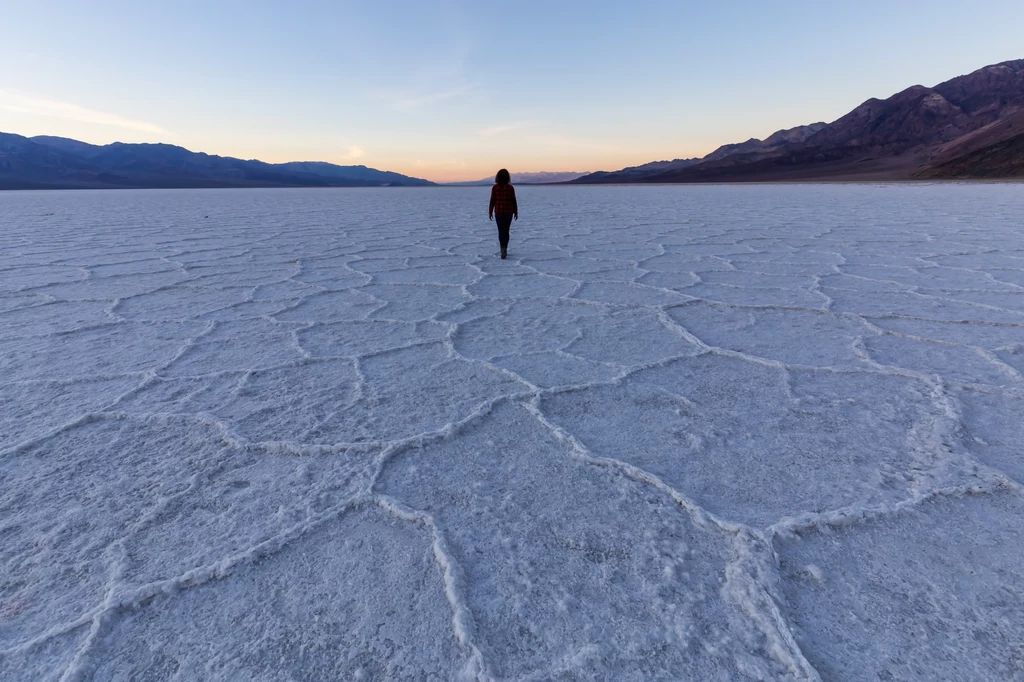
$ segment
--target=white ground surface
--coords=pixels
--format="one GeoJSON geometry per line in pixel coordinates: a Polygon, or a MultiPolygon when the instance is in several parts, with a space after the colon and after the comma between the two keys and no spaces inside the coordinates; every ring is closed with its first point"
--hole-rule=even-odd
{"type": "Polygon", "coordinates": [[[585,680],[1021,680],[1024,668],[1024,185],[522,188],[509,261],[498,260],[495,229],[484,217],[488,189],[0,193],[0,678],[7,680],[585,680]]]}

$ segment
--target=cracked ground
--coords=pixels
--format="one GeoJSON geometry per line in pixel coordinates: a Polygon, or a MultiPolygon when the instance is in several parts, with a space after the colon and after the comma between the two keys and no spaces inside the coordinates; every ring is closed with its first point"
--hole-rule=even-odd
{"type": "Polygon", "coordinates": [[[523,219],[513,224],[509,260],[500,261],[485,189],[10,192],[0,194],[0,673],[4,680],[678,680],[1015,680],[1024,671],[1024,186],[993,184],[519,188],[523,219]]]}

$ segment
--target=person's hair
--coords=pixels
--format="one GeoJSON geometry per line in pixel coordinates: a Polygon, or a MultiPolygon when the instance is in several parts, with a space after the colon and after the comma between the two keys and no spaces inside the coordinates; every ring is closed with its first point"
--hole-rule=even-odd
{"type": "Polygon", "coordinates": [[[507,169],[501,168],[497,173],[495,177],[495,183],[504,185],[506,184],[510,184],[511,180],[510,174],[507,169]]]}

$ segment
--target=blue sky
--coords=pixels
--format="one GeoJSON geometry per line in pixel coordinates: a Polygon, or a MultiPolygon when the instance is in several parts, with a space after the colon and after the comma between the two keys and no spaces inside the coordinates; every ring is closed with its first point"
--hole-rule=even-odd
{"type": "Polygon", "coordinates": [[[885,97],[913,84],[930,85],[994,62],[1024,57],[1024,1],[1000,1],[722,2],[651,1],[405,2],[95,2],[0,0],[5,35],[0,43],[0,132],[70,136],[92,142],[163,141],[200,151],[273,161],[312,160],[364,164],[442,181],[486,177],[501,165],[516,171],[613,169],[657,159],[703,155],[721,144],[765,136],[780,128],[836,118],[871,96],[885,97]]]}

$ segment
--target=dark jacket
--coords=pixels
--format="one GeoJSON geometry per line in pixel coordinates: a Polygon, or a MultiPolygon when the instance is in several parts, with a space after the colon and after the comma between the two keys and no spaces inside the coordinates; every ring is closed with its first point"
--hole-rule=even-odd
{"type": "Polygon", "coordinates": [[[518,213],[518,209],[514,187],[510,184],[494,184],[492,189],[489,207],[489,213],[500,215],[510,215],[518,213]]]}

